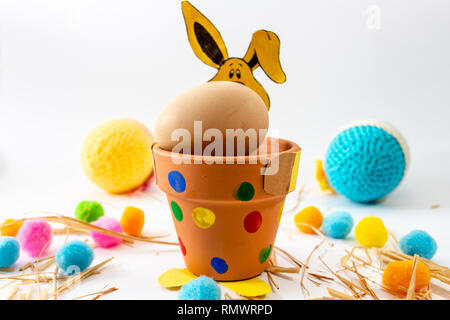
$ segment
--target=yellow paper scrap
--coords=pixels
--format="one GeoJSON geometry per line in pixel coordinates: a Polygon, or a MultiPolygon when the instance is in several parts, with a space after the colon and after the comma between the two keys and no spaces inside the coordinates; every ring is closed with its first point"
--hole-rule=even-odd
{"type": "Polygon", "coordinates": [[[197,278],[197,276],[193,274],[187,269],[181,269],[173,268],[160,275],[158,279],[158,283],[162,286],[166,288],[171,288],[180,287],[193,280],[197,278]]]}
{"type": "Polygon", "coordinates": [[[226,287],[240,295],[248,297],[253,297],[265,295],[271,292],[271,288],[269,284],[256,277],[251,279],[239,281],[229,282],[220,282],[220,284],[226,287]]]}

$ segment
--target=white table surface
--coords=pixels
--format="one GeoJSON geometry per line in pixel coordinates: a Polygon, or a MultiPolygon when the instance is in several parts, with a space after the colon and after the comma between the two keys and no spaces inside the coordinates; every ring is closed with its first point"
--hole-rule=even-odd
{"type": "MultiPolygon", "coordinates": [[[[276,31],[282,40],[281,59],[289,81],[282,85],[273,84],[259,68],[254,74],[271,96],[270,125],[275,134],[293,140],[303,147],[299,180],[305,187],[300,206],[316,205],[325,213],[335,209],[348,209],[357,223],[363,216],[376,215],[399,237],[414,229],[424,229],[436,239],[439,248],[433,262],[450,266],[450,166],[450,131],[448,123],[450,116],[449,5],[447,1],[399,1],[392,3],[381,1],[347,1],[338,5],[335,1],[272,2],[232,0],[224,7],[217,1],[192,1],[220,28],[231,55],[243,55],[253,32],[260,28],[276,31]],[[334,133],[349,120],[369,119],[389,121],[403,133],[411,147],[411,166],[402,184],[381,203],[374,205],[355,204],[340,196],[329,196],[320,192],[314,178],[314,160],[322,157],[334,133]],[[380,30],[371,30],[366,27],[367,9],[371,3],[379,6],[381,13],[380,30]],[[240,11],[230,10],[239,3],[240,11]]],[[[170,240],[176,240],[168,206],[147,196],[112,196],[97,188],[85,176],[80,165],[80,149],[82,140],[95,125],[111,118],[129,117],[142,121],[152,129],[160,111],[169,100],[183,90],[208,80],[215,71],[197,60],[187,42],[179,2],[117,1],[48,1],[0,1],[0,220],[23,217],[29,211],[50,211],[71,216],[78,201],[90,199],[104,203],[106,214],[119,218],[124,207],[134,205],[145,210],[147,222],[145,230],[148,234],[167,234],[170,240]]],[[[171,267],[183,268],[183,261],[178,248],[136,242],[133,248],[123,245],[110,250],[96,249],[96,263],[112,255],[116,258],[102,273],[87,280],[66,294],[65,299],[100,290],[107,285],[119,287],[119,291],[104,297],[112,299],[177,299],[177,292],[160,288],[156,278],[171,267]]],[[[293,213],[283,216],[276,244],[304,261],[320,237],[301,234],[293,225],[293,213]]],[[[298,275],[291,280],[277,279],[281,290],[267,296],[274,299],[306,299],[299,287],[298,275]]],[[[335,268],[343,250],[356,244],[352,234],[349,239],[336,242],[334,249],[324,245],[319,253],[335,268]]],[[[310,285],[312,297],[325,295],[325,289],[310,285]]],[[[148,192],[152,197],[165,198],[155,185],[148,192]]],[[[50,253],[54,253],[64,238],[59,236],[51,246],[50,253]]],[[[286,211],[295,204],[295,192],[287,198],[286,211]]],[[[30,260],[23,255],[17,265],[30,260]]]]}

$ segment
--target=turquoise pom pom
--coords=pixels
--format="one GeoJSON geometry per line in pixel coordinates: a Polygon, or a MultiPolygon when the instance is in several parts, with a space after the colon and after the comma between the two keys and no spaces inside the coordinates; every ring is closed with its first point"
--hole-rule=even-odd
{"type": "Polygon", "coordinates": [[[390,128],[386,125],[376,125],[363,124],[350,127],[339,133],[332,141],[327,151],[324,166],[325,173],[330,184],[335,191],[356,202],[370,202],[384,197],[392,191],[402,180],[407,166],[407,146],[387,131],[384,127],[390,128]]]}
{"type": "Polygon", "coordinates": [[[179,296],[179,300],[221,300],[221,291],[219,286],[214,280],[206,276],[202,276],[184,285],[181,289],[179,296]]]}
{"type": "Polygon", "coordinates": [[[344,211],[335,211],[325,217],[322,223],[322,228],[325,233],[329,236],[336,239],[342,239],[346,237],[351,231],[353,227],[354,223],[352,216],[348,212],[344,211]]]}
{"type": "Polygon", "coordinates": [[[403,252],[408,255],[414,256],[415,253],[420,256],[429,260],[434,256],[437,250],[437,244],[435,240],[426,232],[421,230],[414,230],[409,233],[400,239],[400,247],[403,252]]]}
{"type": "Polygon", "coordinates": [[[89,245],[82,241],[74,240],[67,243],[60,248],[56,254],[56,261],[59,268],[66,274],[70,275],[78,273],[83,271],[87,269],[91,264],[94,258],[94,251],[89,245]]]}
{"type": "Polygon", "coordinates": [[[20,252],[20,247],[19,243],[15,238],[7,236],[4,236],[0,238],[0,268],[6,268],[10,267],[18,260],[20,252]]]}

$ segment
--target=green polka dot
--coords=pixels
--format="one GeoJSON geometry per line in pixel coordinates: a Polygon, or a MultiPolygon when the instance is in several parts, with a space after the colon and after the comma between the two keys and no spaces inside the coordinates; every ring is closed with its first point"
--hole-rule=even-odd
{"type": "Polygon", "coordinates": [[[181,222],[183,219],[183,214],[181,209],[178,204],[174,201],[171,201],[171,207],[173,214],[176,219],[177,220],[181,222]]]}
{"type": "Polygon", "coordinates": [[[251,200],[254,196],[255,192],[254,188],[251,183],[247,182],[243,182],[238,189],[236,196],[240,201],[247,201],[251,200]]]}
{"type": "Polygon", "coordinates": [[[262,249],[261,250],[259,254],[259,260],[262,265],[269,257],[271,252],[272,246],[273,245],[269,245],[269,246],[262,249]]]}

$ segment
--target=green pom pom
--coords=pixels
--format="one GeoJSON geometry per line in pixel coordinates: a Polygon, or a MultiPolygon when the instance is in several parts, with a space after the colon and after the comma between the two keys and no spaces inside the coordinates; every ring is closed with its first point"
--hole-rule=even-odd
{"type": "Polygon", "coordinates": [[[77,206],[75,210],[75,217],[80,220],[88,222],[91,222],[95,221],[104,215],[104,210],[101,204],[95,201],[81,201],[77,206]]]}

